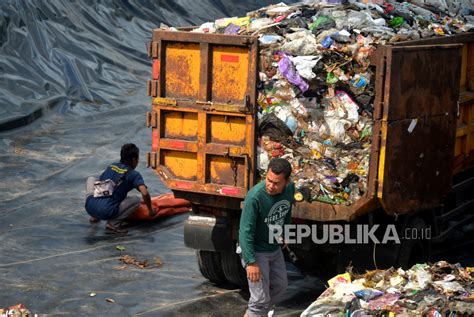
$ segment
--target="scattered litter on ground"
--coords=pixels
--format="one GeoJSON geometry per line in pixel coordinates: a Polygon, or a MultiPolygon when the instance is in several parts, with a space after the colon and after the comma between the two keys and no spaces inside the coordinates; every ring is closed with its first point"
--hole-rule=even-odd
{"type": "Polygon", "coordinates": [[[347,272],[337,276],[327,282],[329,286],[301,315],[302,317],[327,316],[331,314],[338,314],[342,316],[455,316],[474,316],[474,273],[471,268],[465,268],[458,264],[450,264],[445,261],[440,261],[431,265],[425,264],[416,264],[408,270],[391,268],[387,270],[375,270],[359,275],[347,272]]]}
{"type": "Polygon", "coordinates": [[[133,256],[127,255],[123,255],[118,259],[126,265],[115,267],[115,269],[122,270],[127,269],[129,265],[133,265],[141,269],[151,268],[156,267],[160,267],[164,264],[163,263],[162,259],[159,257],[155,257],[153,261],[153,265],[150,264],[148,260],[139,260],[133,256]]]}
{"type": "Polygon", "coordinates": [[[0,309],[0,316],[17,317],[32,317],[33,315],[29,309],[23,304],[19,303],[21,304],[19,304],[2,309],[0,309]]]}

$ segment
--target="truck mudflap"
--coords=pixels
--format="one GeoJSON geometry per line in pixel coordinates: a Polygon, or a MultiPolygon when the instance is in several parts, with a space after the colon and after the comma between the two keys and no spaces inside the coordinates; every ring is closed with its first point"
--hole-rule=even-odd
{"type": "Polygon", "coordinates": [[[210,251],[228,251],[234,249],[234,243],[232,239],[232,227],[225,218],[210,216],[191,214],[185,223],[184,230],[184,238],[185,246],[194,249],[210,251]]]}

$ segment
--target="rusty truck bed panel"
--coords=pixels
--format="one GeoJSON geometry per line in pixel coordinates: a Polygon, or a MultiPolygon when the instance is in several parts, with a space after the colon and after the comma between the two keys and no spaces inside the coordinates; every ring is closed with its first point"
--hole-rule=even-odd
{"type": "Polygon", "coordinates": [[[184,32],[174,32],[155,30],[149,52],[153,60],[153,78],[148,84],[148,92],[152,97],[152,111],[147,114],[147,125],[152,128],[152,150],[147,157],[149,165],[156,170],[169,188],[175,190],[213,195],[229,196],[242,199],[255,181],[255,118],[257,59],[258,43],[255,38],[223,35],[208,35],[184,32]]]}
{"type": "Polygon", "coordinates": [[[390,214],[403,214],[411,211],[435,207],[439,204],[439,199],[447,194],[451,187],[456,124],[455,120],[459,90],[458,82],[460,71],[462,45],[453,44],[451,45],[433,45],[386,47],[385,54],[388,67],[385,77],[384,95],[382,117],[382,144],[379,159],[379,181],[378,196],[386,212],[390,214]]]}
{"type": "Polygon", "coordinates": [[[459,110],[457,116],[457,124],[456,139],[454,157],[454,173],[458,173],[471,167],[474,165],[474,33],[467,33],[453,36],[443,37],[439,37],[432,39],[426,39],[411,41],[400,43],[394,43],[393,45],[398,46],[440,44],[450,44],[463,43],[460,82],[459,110]]]}
{"type": "MultiPolygon", "coordinates": [[[[147,154],[148,165],[155,169],[167,186],[183,197],[186,193],[193,202],[211,207],[235,209],[256,180],[256,109],[258,61],[258,40],[254,37],[154,30],[148,53],[153,60],[153,76],[147,84],[148,93],[152,98],[152,111],[147,113],[147,126],[152,127],[152,151],[147,154]]],[[[374,123],[366,194],[350,206],[311,202],[297,203],[293,212],[295,218],[323,221],[352,220],[381,206],[390,214],[401,214],[422,208],[434,207],[450,188],[452,173],[466,167],[467,157],[474,153],[474,110],[472,94],[474,78],[473,57],[474,34],[464,34],[459,36],[401,43],[391,46],[380,46],[371,60],[376,69],[375,78],[374,123]],[[457,133],[455,129],[459,88],[459,73],[461,73],[461,95],[465,99],[461,103],[457,133]],[[448,45],[455,43],[465,43],[463,48],[459,45],[448,45]]]]}

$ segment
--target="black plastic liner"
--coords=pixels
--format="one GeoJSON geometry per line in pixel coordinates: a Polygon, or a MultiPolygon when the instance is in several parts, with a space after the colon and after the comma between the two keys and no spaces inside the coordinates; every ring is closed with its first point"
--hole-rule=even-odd
{"type": "MultiPolygon", "coordinates": [[[[163,23],[172,26],[196,25],[226,16],[243,16],[247,12],[278,1],[227,1],[211,0],[145,1],[84,1],[54,0],[50,1],[2,0],[0,6],[0,308],[22,303],[34,313],[42,314],[84,316],[168,316],[242,316],[246,305],[245,295],[229,286],[217,287],[205,281],[199,272],[193,250],[186,248],[183,243],[183,220],[188,216],[182,215],[132,227],[127,236],[105,235],[104,224],[89,224],[84,208],[84,185],[87,176],[98,173],[110,162],[118,159],[121,145],[132,141],[141,149],[141,162],[137,169],[143,176],[153,196],[168,191],[151,169],[145,169],[144,159],[151,146],[151,131],[145,127],[145,113],[151,105],[145,91],[146,81],[151,76],[151,64],[146,54],[146,44],[150,39],[152,29],[163,23]],[[124,254],[153,263],[155,257],[161,257],[164,266],[141,269],[132,266],[124,267],[119,258],[124,254]],[[119,251],[116,246],[123,246],[125,250],[119,251]]],[[[283,303],[279,305],[278,312],[297,317],[324,289],[316,278],[303,277],[294,270],[290,275],[290,286],[283,303]]]]}

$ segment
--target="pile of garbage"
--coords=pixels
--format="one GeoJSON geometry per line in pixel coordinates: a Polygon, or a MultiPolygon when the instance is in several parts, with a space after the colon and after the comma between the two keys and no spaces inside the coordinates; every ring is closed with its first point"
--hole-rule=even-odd
{"type": "Polygon", "coordinates": [[[2,309],[0,309],[0,316],[11,317],[25,317],[34,316],[31,312],[25,305],[20,303],[21,304],[19,304],[2,309]]]}
{"type": "Polygon", "coordinates": [[[301,315],[302,317],[333,316],[474,316],[474,268],[464,268],[458,264],[450,264],[445,261],[439,261],[432,265],[424,264],[416,264],[408,270],[398,269],[378,270],[370,271],[360,276],[348,273],[339,275],[328,281],[329,286],[301,315]]]}
{"type": "Polygon", "coordinates": [[[370,64],[370,58],[378,45],[422,38],[448,35],[474,30],[474,5],[468,0],[415,0],[408,2],[387,1],[380,4],[370,4],[333,0],[300,3],[293,5],[279,4],[270,6],[248,13],[246,17],[225,18],[203,24],[191,32],[258,36],[260,49],[259,56],[258,113],[259,131],[258,164],[260,175],[264,178],[270,158],[281,157],[291,162],[294,169],[293,177],[298,191],[295,198],[300,201],[319,201],[331,204],[351,205],[367,192],[367,181],[373,125],[374,76],[375,70],[370,64]]]}

